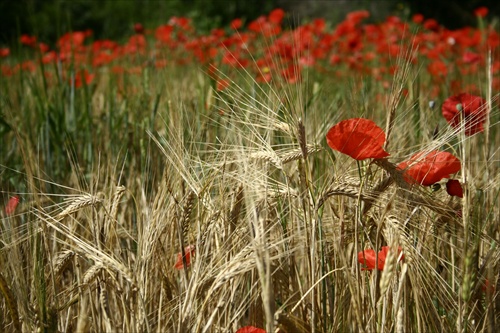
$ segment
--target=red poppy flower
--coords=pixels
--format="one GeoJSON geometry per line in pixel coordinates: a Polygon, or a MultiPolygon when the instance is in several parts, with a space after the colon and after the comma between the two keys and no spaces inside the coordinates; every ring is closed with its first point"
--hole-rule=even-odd
{"type": "Polygon", "coordinates": [[[468,64],[472,63],[476,63],[480,61],[481,60],[481,56],[479,54],[469,51],[464,52],[462,59],[463,62],[468,64]]]}
{"type": "MultiPolygon", "coordinates": [[[[377,266],[375,263],[376,258],[376,254],[373,249],[369,249],[359,252],[358,253],[358,263],[366,266],[361,269],[363,270],[372,270],[376,267],[380,271],[384,269],[385,263],[390,247],[384,245],[378,253],[378,261],[377,266]]],[[[398,257],[403,248],[398,247],[398,257]]],[[[401,259],[404,257],[402,255],[401,259]]]]}
{"type": "Polygon", "coordinates": [[[269,16],[268,17],[269,22],[279,25],[282,21],[284,17],[285,13],[283,9],[277,8],[270,12],[269,16]]]}
{"type": "Polygon", "coordinates": [[[233,20],[232,20],[230,24],[230,25],[233,30],[237,30],[241,28],[243,24],[243,23],[242,19],[238,18],[233,20]]]}
{"type": "Polygon", "coordinates": [[[463,190],[461,185],[459,181],[454,179],[450,179],[446,184],[446,188],[447,192],[450,196],[456,196],[462,198],[463,196],[463,190]]]}
{"type": "Polygon", "coordinates": [[[30,60],[28,60],[21,63],[21,69],[24,71],[31,72],[35,72],[36,70],[36,66],[34,62],[30,60]]]}
{"type": "Polygon", "coordinates": [[[332,54],[330,57],[329,61],[331,65],[336,65],[340,63],[341,61],[341,57],[337,54],[332,54]]]}
{"type": "Polygon", "coordinates": [[[438,31],[439,29],[439,23],[434,19],[426,19],[423,24],[424,28],[433,31],[438,31]]]}
{"type": "Polygon", "coordinates": [[[78,49],[79,47],[83,45],[84,42],[86,37],[90,36],[92,32],[90,30],[84,31],[86,32],[80,31],[70,32],[65,34],[59,38],[58,43],[61,52],[70,52],[74,49],[78,49]]]}
{"type": "Polygon", "coordinates": [[[21,34],[20,40],[21,44],[33,47],[37,45],[36,44],[37,39],[35,36],[31,36],[24,34],[22,36],[21,34]]]}
{"type": "Polygon", "coordinates": [[[10,49],[8,48],[0,48],[0,57],[7,57],[10,53],[10,49]]]}
{"type": "Polygon", "coordinates": [[[75,88],[79,88],[82,86],[84,81],[86,85],[90,85],[90,84],[93,80],[95,76],[95,74],[91,74],[86,70],[82,70],[84,71],[78,71],[75,76],[75,83],[74,81],[75,88]]]}
{"type": "Polygon", "coordinates": [[[40,50],[40,51],[42,54],[48,52],[50,48],[49,47],[47,44],[43,43],[39,43],[38,46],[40,50]]]}
{"type": "Polygon", "coordinates": [[[301,70],[302,70],[300,66],[292,65],[290,65],[285,69],[281,71],[281,75],[285,80],[288,84],[289,83],[293,84],[301,81],[301,70]]]}
{"type": "Polygon", "coordinates": [[[360,10],[356,11],[353,11],[347,14],[346,17],[345,21],[346,21],[354,25],[356,25],[360,23],[363,19],[370,17],[370,12],[369,12],[365,10],[360,10]]]}
{"type": "Polygon", "coordinates": [[[18,196],[14,196],[10,198],[5,207],[5,214],[9,216],[10,215],[12,215],[15,211],[15,210],[19,203],[20,199],[18,196]]]}
{"type": "Polygon", "coordinates": [[[413,155],[410,159],[399,164],[398,169],[403,170],[405,179],[407,182],[420,184],[424,186],[429,186],[439,181],[444,178],[448,178],[452,174],[453,174],[461,170],[461,164],[459,159],[450,153],[437,151],[432,151],[426,154],[422,152],[413,155]]]}
{"type": "Polygon", "coordinates": [[[424,20],[424,16],[421,14],[418,13],[413,15],[412,20],[414,23],[421,24],[424,20]]]}
{"type": "Polygon", "coordinates": [[[223,79],[218,79],[216,83],[216,90],[218,91],[222,91],[226,89],[230,86],[231,82],[229,80],[223,79]]]}
{"type": "Polygon", "coordinates": [[[439,60],[437,60],[430,63],[427,68],[428,71],[431,75],[439,77],[445,77],[448,73],[448,69],[445,63],[439,60]]]}
{"type": "Polygon", "coordinates": [[[51,63],[56,61],[57,59],[57,53],[54,51],[49,51],[49,52],[45,54],[42,58],[42,62],[45,64],[51,63]]]}
{"type": "Polygon", "coordinates": [[[155,31],[155,36],[156,40],[157,40],[164,43],[168,43],[171,39],[171,35],[174,28],[172,25],[164,25],[157,27],[155,31]]]}
{"type": "Polygon", "coordinates": [[[244,326],[246,327],[242,327],[237,330],[236,333],[265,333],[267,332],[263,329],[252,326],[244,326]]]}
{"type": "Polygon", "coordinates": [[[135,23],[133,27],[134,30],[136,34],[144,34],[145,30],[143,25],[140,23],[135,23]]]}
{"type": "Polygon", "coordinates": [[[487,15],[489,11],[487,7],[480,7],[474,10],[474,14],[478,17],[482,17],[480,18],[487,16],[487,15]]]}
{"type": "MultiPolygon", "coordinates": [[[[186,247],[185,247],[184,251],[186,263],[186,266],[189,267],[190,265],[191,257],[194,256],[195,252],[195,247],[194,245],[190,245],[186,247]]],[[[174,266],[176,269],[181,270],[184,268],[183,261],[182,252],[177,253],[177,260],[174,266]]]]}
{"type": "Polygon", "coordinates": [[[181,29],[186,31],[191,29],[191,19],[186,17],[177,17],[173,16],[175,17],[171,17],[168,23],[168,24],[179,27],[181,29]]]}
{"type": "Polygon", "coordinates": [[[384,150],[383,146],[385,142],[385,134],[383,130],[370,120],[362,118],[354,118],[342,121],[331,128],[326,135],[327,143],[331,148],[347,155],[357,160],[362,160],[370,158],[379,159],[389,156],[389,153],[384,150]]]}
{"type": "Polygon", "coordinates": [[[446,99],[442,107],[442,113],[444,117],[451,126],[455,128],[459,128],[462,120],[465,124],[465,134],[469,136],[484,130],[483,125],[487,117],[486,101],[480,97],[466,93],[462,93],[446,99]]]}

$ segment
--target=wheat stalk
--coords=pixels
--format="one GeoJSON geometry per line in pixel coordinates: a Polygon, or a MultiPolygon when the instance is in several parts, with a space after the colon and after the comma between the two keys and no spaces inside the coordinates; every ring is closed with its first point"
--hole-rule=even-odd
{"type": "Polygon", "coordinates": [[[304,161],[307,160],[308,152],[306,138],[305,127],[301,118],[300,117],[297,123],[297,138],[304,161]]]}
{"type": "Polygon", "coordinates": [[[239,217],[242,206],[244,193],[243,190],[243,184],[240,183],[237,187],[233,196],[233,202],[229,215],[229,222],[231,230],[232,233],[236,230],[237,222],[237,221],[239,217]]]}
{"type": "Polygon", "coordinates": [[[358,189],[355,188],[355,187],[343,184],[337,184],[332,186],[325,192],[323,194],[316,204],[316,209],[320,209],[324,204],[326,200],[333,196],[344,196],[356,199],[360,198],[361,201],[366,201],[374,200],[368,196],[364,194],[360,194],[358,189]]]}

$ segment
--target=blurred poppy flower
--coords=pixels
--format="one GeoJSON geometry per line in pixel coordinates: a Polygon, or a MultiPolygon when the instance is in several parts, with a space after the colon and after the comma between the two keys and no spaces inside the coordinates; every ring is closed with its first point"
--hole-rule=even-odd
{"type": "MultiPolygon", "coordinates": [[[[376,253],[373,249],[369,249],[359,252],[358,253],[358,262],[364,266],[361,270],[373,270],[376,266],[379,271],[384,269],[386,259],[389,252],[390,248],[389,246],[383,246],[378,253],[378,260],[377,265],[375,264],[376,260],[376,253]]],[[[398,246],[398,258],[403,248],[399,247],[398,246]]],[[[404,257],[402,255],[401,259],[404,257]]]]}
{"type": "Polygon", "coordinates": [[[463,190],[461,185],[459,181],[454,179],[450,179],[446,184],[446,188],[447,192],[450,196],[456,196],[462,198],[463,196],[463,190]]]}
{"type": "Polygon", "coordinates": [[[421,24],[424,20],[424,16],[421,14],[418,13],[413,15],[412,20],[414,23],[421,24]]]}
{"type": "Polygon", "coordinates": [[[7,204],[5,207],[5,213],[7,216],[12,215],[15,211],[15,210],[19,203],[20,199],[18,196],[12,196],[7,203],[7,204]]]}
{"type": "Polygon", "coordinates": [[[332,54],[329,59],[329,63],[332,65],[336,65],[340,63],[341,61],[341,57],[337,54],[332,54]]]}
{"type": "Polygon", "coordinates": [[[91,74],[86,70],[82,70],[84,71],[78,71],[75,76],[75,84],[74,82],[75,88],[80,88],[83,84],[84,81],[86,85],[89,85],[93,80],[95,76],[95,74],[91,74]]]}
{"type": "Polygon", "coordinates": [[[230,26],[233,30],[237,30],[241,28],[243,24],[243,23],[242,19],[238,18],[233,20],[232,20],[230,24],[230,26]]]}
{"type": "Polygon", "coordinates": [[[50,48],[49,47],[47,44],[43,43],[39,43],[38,46],[40,50],[40,51],[42,54],[48,52],[50,48]]]}
{"type": "Polygon", "coordinates": [[[444,117],[451,126],[455,128],[459,128],[462,120],[465,124],[465,134],[468,136],[484,131],[483,124],[486,119],[487,114],[486,109],[486,101],[480,97],[466,93],[462,93],[446,99],[442,107],[442,113],[444,117]]]}
{"type": "Polygon", "coordinates": [[[157,68],[163,68],[167,66],[168,62],[166,59],[159,59],[155,61],[154,66],[157,68]]]}
{"type": "Polygon", "coordinates": [[[59,47],[61,52],[71,52],[72,50],[76,50],[83,45],[84,41],[85,41],[86,37],[90,36],[92,32],[89,30],[85,31],[79,31],[71,32],[67,33],[60,37],[57,43],[59,47]]]}
{"type": "Polygon", "coordinates": [[[57,53],[54,51],[50,51],[43,55],[42,60],[43,63],[46,64],[54,62],[57,60],[57,53]]]}
{"type": "Polygon", "coordinates": [[[246,327],[242,327],[237,330],[236,333],[265,333],[267,332],[263,329],[252,326],[244,326],[246,327]]]}
{"type": "MultiPolygon", "coordinates": [[[[195,247],[194,245],[190,245],[186,247],[185,246],[184,251],[186,263],[186,267],[189,267],[191,263],[191,257],[194,256],[195,252],[195,247]]],[[[177,260],[174,266],[177,270],[181,270],[184,268],[183,261],[182,252],[177,253],[177,260]]]]}
{"type": "Polygon", "coordinates": [[[347,14],[346,17],[346,21],[350,23],[351,24],[356,25],[360,23],[363,19],[370,17],[370,12],[369,12],[365,10],[360,10],[356,11],[353,11],[347,14]]]}
{"type": "Polygon", "coordinates": [[[186,31],[191,29],[191,19],[186,17],[178,17],[174,16],[169,19],[168,24],[173,25],[171,26],[176,26],[186,31]]]}
{"type": "Polygon", "coordinates": [[[476,63],[480,61],[481,60],[481,56],[479,54],[469,51],[465,51],[462,57],[462,61],[469,64],[472,63],[476,63]]]}
{"type": "Polygon", "coordinates": [[[271,11],[268,17],[269,22],[279,25],[282,21],[284,17],[285,13],[283,9],[278,8],[271,11]]]}
{"type": "Polygon", "coordinates": [[[135,33],[138,34],[144,34],[145,31],[144,26],[140,23],[135,23],[133,27],[135,33]]]}
{"type": "Polygon", "coordinates": [[[437,32],[438,31],[440,27],[438,22],[434,19],[426,19],[423,23],[424,28],[429,30],[437,32]]]}
{"type": "Polygon", "coordinates": [[[281,75],[285,80],[288,84],[289,83],[293,84],[299,82],[301,79],[301,66],[291,65],[285,69],[281,71],[281,75]]]}
{"type": "Polygon", "coordinates": [[[28,72],[32,72],[32,73],[36,71],[36,66],[34,62],[30,60],[26,60],[20,64],[22,70],[28,72]]]}
{"type": "Polygon", "coordinates": [[[32,47],[36,46],[36,43],[37,39],[35,36],[31,36],[24,34],[22,36],[21,34],[20,40],[21,44],[32,47]]]}
{"type": "Polygon", "coordinates": [[[488,8],[483,6],[476,9],[474,11],[475,16],[483,18],[483,17],[487,16],[488,12],[489,12],[488,8]]]}
{"type": "Polygon", "coordinates": [[[216,90],[218,91],[222,91],[229,87],[230,85],[230,81],[225,79],[218,79],[216,83],[216,90]]]}
{"type": "Polygon", "coordinates": [[[416,183],[425,186],[429,186],[439,181],[444,178],[448,178],[452,174],[453,174],[461,170],[461,164],[459,159],[450,153],[438,151],[432,151],[428,153],[420,152],[412,156],[409,160],[402,162],[398,165],[398,169],[403,170],[405,179],[409,183],[416,183]]]}
{"type": "Polygon", "coordinates": [[[158,27],[157,27],[155,31],[155,38],[159,41],[164,43],[168,43],[171,39],[171,35],[174,28],[172,25],[163,25],[158,27]]]}
{"type": "Polygon", "coordinates": [[[434,76],[441,77],[445,77],[448,73],[448,69],[445,63],[439,60],[438,60],[431,62],[427,67],[428,72],[432,75],[434,76]]]}
{"type": "Polygon", "coordinates": [[[326,136],[327,143],[331,148],[347,155],[357,160],[362,160],[370,158],[379,159],[389,156],[389,153],[384,150],[383,146],[385,142],[385,132],[372,121],[364,118],[352,118],[343,121],[331,127],[326,136]]]}
{"type": "Polygon", "coordinates": [[[0,57],[7,57],[10,53],[10,49],[8,48],[0,48],[0,57]]]}

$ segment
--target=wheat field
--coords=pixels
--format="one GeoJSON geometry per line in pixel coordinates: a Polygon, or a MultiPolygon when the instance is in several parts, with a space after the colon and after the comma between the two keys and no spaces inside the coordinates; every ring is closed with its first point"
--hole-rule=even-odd
{"type": "Polygon", "coordinates": [[[398,68],[384,85],[371,75],[353,74],[340,77],[305,69],[299,82],[291,83],[283,78],[261,84],[250,70],[236,66],[219,67],[214,74],[228,84],[219,90],[211,72],[199,65],[167,66],[160,71],[147,62],[139,75],[119,79],[108,69],[101,69],[93,83],[78,90],[60,83],[48,90],[43,75],[21,75],[2,80],[2,115],[11,130],[5,135],[0,168],[3,198],[16,194],[22,198],[14,213],[2,212],[0,231],[0,327],[8,332],[232,332],[249,325],[272,332],[495,332],[500,323],[499,273],[500,257],[499,241],[500,145],[498,95],[490,75],[491,61],[467,78],[487,100],[489,111],[484,131],[471,136],[445,123],[438,106],[448,95],[445,87],[434,101],[431,91],[432,79],[423,66],[408,60],[419,48],[413,45],[389,60],[398,68]],[[386,131],[385,149],[391,154],[385,161],[355,160],[328,147],[325,137],[330,127],[344,119],[356,117],[370,119],[386,131]],[[463,199],[447,195],[444,184],[427,187],[407,183],[396,165],[417,152],[428,153],[437,149],[449,151],[460,159],[461,170],[454,177],[464,185],[463,199]],[[390,246],[383,269],[366,269],[358,262],[358,252],[390,246]]]}

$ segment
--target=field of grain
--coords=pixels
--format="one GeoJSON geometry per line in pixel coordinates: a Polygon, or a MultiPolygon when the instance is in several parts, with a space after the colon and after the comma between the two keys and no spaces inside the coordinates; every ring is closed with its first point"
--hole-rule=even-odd
{"type": "Polygon", "coordinates": [[[249,23],[236,19],[230,25],[202,35],[188,18],[174,17],[166,24],[150,30],[136,24],[134,34],[123,41],[94,40],[91,31],[68,32],[51,46],[24,34],[15,48],[0,48],[0,133],[2,140],[0,151],[0,328],[6,332],[493,332],[500,324],[500,248],[500,133],[499,129],[500,37],[495,21],[482,12],[477,12],[478,26],[452,31],[418,15],[408,22],[392,16],[381,22],[371,22],[367,11],[352,12],[337,26],[320,19],[287,28],[286,13],[278,9],[249,23]]]}

